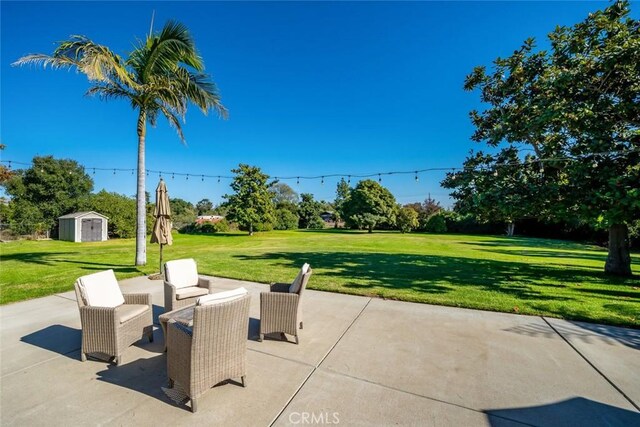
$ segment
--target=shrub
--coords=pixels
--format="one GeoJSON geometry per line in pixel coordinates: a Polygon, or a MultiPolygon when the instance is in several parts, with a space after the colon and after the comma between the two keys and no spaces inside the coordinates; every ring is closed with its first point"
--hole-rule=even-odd
{"type": "Polygon", "coordinates": [[[446,233],[447,229],[445,217],[440,212],[431,216],[427,221],[425,231],[429,232],[438,233],[446,233]]]}
{"type": "Polygon", "coordinates": [[[229,232],[231,228],[229,222],[225,219],[223,219],[213,224],[216,233],[222,233],[229,232]]]}
{"type": "Polygon", "coordinates": [[[299,218],[297,214],[288,209],[284,208],[280,208],[275,211],[275,218],[274,229],[279,230],[290,230],[297,229],[298,225],[299,218]]]}
{"type": "Polygon", "coordinates": [[[396,220],[396,224],[399,229],[402,233],[410,232],[411,230],[416,229],[419,225],[418,217],[418,213],[414,209],[410,207],[404,207],[399,210],[396,220]]]}

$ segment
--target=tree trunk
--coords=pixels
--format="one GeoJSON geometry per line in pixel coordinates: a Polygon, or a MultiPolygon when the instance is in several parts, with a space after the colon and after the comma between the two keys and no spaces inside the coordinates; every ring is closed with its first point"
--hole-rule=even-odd
{"type": "Polygon", "coordinates": [[[629,277],[632,276],[630,251],[628,235],[628,227],[624,224],[614,224],[609,227],[609,233],[608,254],[605,266],[605,272],[606,274],[629,277]]]}
{"type": "Polygon", "coordinates": [[[369,225],[368,228],[368,233],[372,233],[373,231],[373,226],[369,225]]]}
{"type": "Polygon", "coordinates": [[[513,222],[509,222],[507,226],[507,236],[509,237],[513,237],[515,229],[515,223],[513,222]]]}
{"type": "Polygon", "coordinates": [[[137,189],[136,200],[137,211],[136,232],[136,252],[135,265],[138,266],[146,265],[146,204],[145,181],[146,172],[145,167],[145,147],[146,125],[146,115],[145,111],[141,109],[139,116],[137,125],[138,143],[137,189]]]}
{"type": "Polygon", "coordinates": [[[249,225],[249,236],[253,236],[253,225],[251,222],[249,225]]]}

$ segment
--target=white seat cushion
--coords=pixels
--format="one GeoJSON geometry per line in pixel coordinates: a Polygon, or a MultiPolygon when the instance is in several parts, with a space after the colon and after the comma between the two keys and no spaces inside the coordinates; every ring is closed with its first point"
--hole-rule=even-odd
{"type": "Polygon", "coordinates": [[[310,266],[308,263],[304,263],[301,269],[296,277],[290,286],[289,291],[291,293],[298,293],[300,289],[302,282],[303,275],[307,273],[310,266]]]}
{"type": "Polygon", "coordinates": [[[122,305],[125,301],[115,276],[113,269],[83,276],[78,279],[79,286],[83,301],[89,306],[100,307],[116,307],[122,305]]]}
{"type": "Polygon", "coordinates": [[[196,262],[192,259],[182,259],[180,260],[169,261],[165,263],[165,276],[166,281],[174,286],[178,289],[181,288],[197,286],[198,284],[198,275],[196,262]]]}
{"type": "Polygon", "coordinates": [[[126,322],[131,319],[145,312],[149,309],[149,305],[139,304],[125,304],[117,309],[117,313],[121,324],[126,322]]]}
{"type": "Polygon", "coordinates": [[[176,289],[176,299],[179,300],[206,295],[209,293],[208,288],[202,288],[197,286],[195,287],[189,287],[176,289]]]}
{"type": "Polygon", "coordinates": [[[243,287],[241,287],[236,289],[228,291],[220,292],[208,295],[201,297],[197,300],[197,305],[210,305],[217,304],[225,302],[229,302],[247,295],[248,291],[243,287]]]}

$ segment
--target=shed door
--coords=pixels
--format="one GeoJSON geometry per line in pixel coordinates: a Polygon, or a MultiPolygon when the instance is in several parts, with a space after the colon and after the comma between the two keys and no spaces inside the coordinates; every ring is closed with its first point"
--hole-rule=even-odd
{"type": "Polygon", "coordinates": [[[82,219],[81,232],[81,242],[102,241],[102,219],[82,219]]]}

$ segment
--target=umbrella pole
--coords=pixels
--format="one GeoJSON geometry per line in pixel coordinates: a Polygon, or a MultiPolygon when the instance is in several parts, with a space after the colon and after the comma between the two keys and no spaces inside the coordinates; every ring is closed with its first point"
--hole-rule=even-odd
{"type": "Polygon", "coordinates": [[[163,272],[162,270],[163,246],[165,245],[161,244],[160,245],[160,276],[164,278],[163,272]]]}

